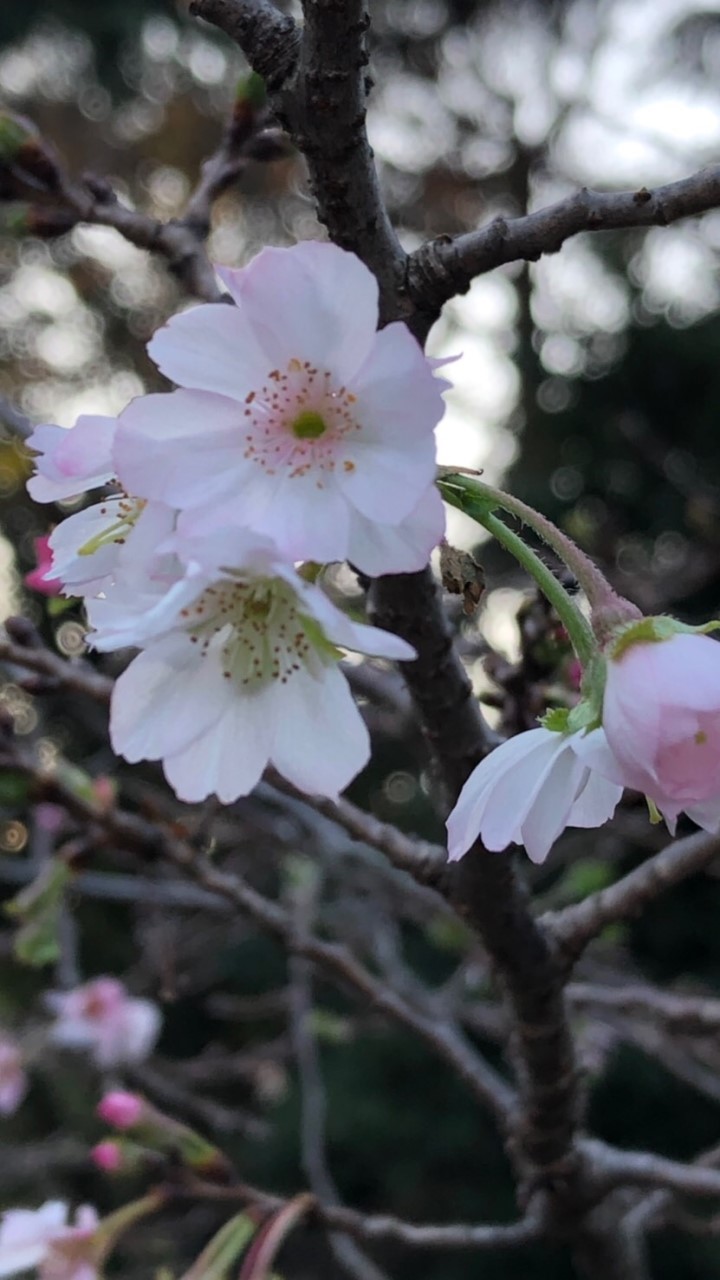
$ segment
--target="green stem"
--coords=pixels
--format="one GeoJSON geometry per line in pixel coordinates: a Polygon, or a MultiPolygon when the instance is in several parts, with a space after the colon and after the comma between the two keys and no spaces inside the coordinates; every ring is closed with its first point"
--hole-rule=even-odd
{"type": "Polygon", "coordinates": [[[583,667],[587,666],[596,651],[596,646],[590,626],[563,586],[535,552],[512,530],[491,512],[488,499],[498,506],[505,505],[493,497],[496,492],[483,484],[481,494],[475,494],[467,484],[465,477],[453,477],[451,482],[446,479],[439,480],[439,488],[445,500],[470,516],[485,528],[502,545],[507,549],[533,578],[560,617],[575,652],[583,667]]]}

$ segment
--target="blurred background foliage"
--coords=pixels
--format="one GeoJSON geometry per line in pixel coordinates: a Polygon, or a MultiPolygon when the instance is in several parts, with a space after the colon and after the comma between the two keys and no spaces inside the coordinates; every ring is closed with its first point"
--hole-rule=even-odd
{"type": "MultiPolygon", "coordinates": [[[[565,526],[643,607],[703,622],[720,608],[720,313],[720,211],[672,229],[578,238],[553,258],[496,272],[448,307],[431,340],[433,353],[463,352],[440,441],[441,460],[481,466],[565,526]]],[[[720,144],[720,6],[679,0],[536,3],[501,0],[375,0],[372,46],[375,82],[369,125],[392,215],[407,245],[559,198],[581,184],[637,187],[675,179],[715,158],[720,144]]],[[[121,973],[135,992],[163,1000],[166,1021],[158,1056],[139,1077],[141,1086],[225,1143],[248,1179],[282,1192],[299,1188],[298,1097],[285,1026],[283,956],[249,926],[225,914],[81,897],[74,916],[76,976],[121,973]]],[[[0,6],[0,102],[33,118],[75,171],[105,174],[121,197],[165,219],[181,211],[202,160],[216,143],[243,65],[239,53],[169,0],[26,0],[0,6]]],[[[144,340],[186,299],[164,266],[105,228],[79,228],[57,239],[33,239],[0,206],[0,420],[8,423],[0,444],[2,611],[23,610],[64,654],[82,651],[82,622],[73,605],[59,616],[21,584],[33,561],[33,538],[48,530],[53,513],[30,504],[22,488],[28,465],[12,431],[12,405],[35,421],[72,422],[81,411],[115,413],[134,395],[162,384],[144,353],[144,340]]],[[[511,1184],[498,1136],[445,1068],[373,1014],[320,985],[316,1018],[327,1078],[331,1164],[348,1202],[418,1220],[512,1218],[511,1184]]],[[[287,893],[296,855],[321,862],[327,927],[357,938],[389,939],[413,973],[433,985],[444,982],[468,949],[460,927],[406,901],[396,875],[370,882],[365,863],[286,809],[274,813],[262,796],[217,817],[212,838],[272,893],[287,893]]],[[[28,973],[12,958],[10,924],[0,930],[0,1019],[25,1037],[34,1055],[31,1099],[3,1128],[0,1196],[6,1205],[60,1195],[109,1207],[119,1193],[87,1169],[86,1144],[99,1136],[88,1103],[102,1083],[78,1058],[41,1050],[42,988],[74,975],[28,973]]],[[[607,1021],[578,1027],[583,1063],[594,1084],[590,1115],[596,1133],[618,1142],[684,1157],[720,1138],[720,1046],[706,1042],[703,1061],[671,1072],[642,1032],[619,1027],[607,1021]]],[[[489,589],[479,619],[458,621],[463,649],[492,717],[518,728],[564,680],[564,657],[512,566],[491,546],[481,545],[489,589]]],[[[720,885],[709,875],[680,889],[593,953],[594,972],[644,976],[691,991],[720,988],[720,885]]],[[[262,246],[320,234],[297,158],[253,166],[217,207],[210,247],[214,260],[240,265],[262,246]]],[[[416,731],[377,718],[373,764],[356,785],[355,798],[379,815],[436,840],[442,832],[428,799],[432,774],[416,731]]],[[[545,903],[568,901],[611,879],[660,840],[630,804],[605,832],[568,834],[536,882],[545,903]]],[[[9,679],[0,700],[50,761],[65,753],[92,777],[116,775],[100,711],[57,693],[38,703],[9,679]]],[[[412,1255],[389,1249],[382,1258],[391,1276],[435,1280],[470,1277],[563,1280],[572,1273],[561,1250],[508,1259],[412,1255]]],[[[205,1205],[136,1235],[118,1274],[147,1278],[149,1263],[186,1264],[220,1218],[205,1205]]],[[[39,846],[36,819],[15,779],[0,780],[0,881],[8,898],[39,846]]],[[[701,1280],[720,1267],[720,1245],[667,1233],[653,1248],[657,1280],[701,1280]]],[[[288,1250],[283,1273],[301,1280],[340,1274],[317,1233],[308,1230],[288,1250]]],[[[152,770],[125,771],[121,782],[132,802],[171,810],[152,770]]],[[[452,536],[469,546],[478,541],[469,526],[453,515],[452,536]]],[[[105,868],[128,879],[135,865],[113,858],[105,868]]]]}

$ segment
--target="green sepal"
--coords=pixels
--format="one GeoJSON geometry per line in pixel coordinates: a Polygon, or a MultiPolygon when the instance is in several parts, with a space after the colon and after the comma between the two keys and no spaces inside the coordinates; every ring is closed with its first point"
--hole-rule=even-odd
{"type": "Polygon", "coordinates": [[[644,617],[642,620],[628,624],[615,632],[607,648],[610,658],[615,661],[619,660],[630,648],[637,644],[662,642],[678,634],[707,634],[720,629],[720,620],[713,620],[701,626],[687,625],[669,616],[644,617]]]}
{"type": "Polygon", "coordinates": [[[548,710],[539,720],[539,724],[544,728],[552,732],[564,733],[568,732],[568,724],[570,713],[569,708],[555,707],[548,710]]]}

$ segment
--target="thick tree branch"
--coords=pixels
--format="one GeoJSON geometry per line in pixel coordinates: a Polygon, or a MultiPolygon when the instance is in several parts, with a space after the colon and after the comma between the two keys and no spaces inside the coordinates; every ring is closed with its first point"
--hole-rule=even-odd
{"type": "Polygon", "coordinates": [[[507,263],[519,260],[535,261],[543,255],[559,251],[566,240],[582,232],[667,225],[685,217],[697,215],[720,205],[720,165],[702,170],[682,180],[650,190],[645,188],[627,192],[601,192],[584,189],[547,207],[517,218],[497,218],[484,228],[451,238],[443,236],[427,243],[411,256],[408,266],[408,287],[411,297],[425,309],[430,304],[438,308],[455,295],[466,291],[474,278],[507,263]]]}
{"type": "MultiPolygon", "coordinates": [[[[418,315],[410,318],[400,277],[405,261],[383,205],[365,131],[364,29],[366,8],[357,0],[307,0],[300,63],[291,86],[286,64],[271,86],[271,102],[307,158],[321,216],[335,241],[355,251],[372,268],[380,283],[382,319],[409,318],[417,335],[423,338],[435,313],[418,303],[418,315]]],[[[568,1155],[577,1118],[574,1066],[557,965],[542,934],[534,924],[509,865],[475,852],[456,881],[456,901],[484,939],[519,1016],[518,1052],[528,1118],[521,1140],[525,1158],[546,1168],[561,1163],[568,1155]]],[[[419,657],[404,673],[441,762],[448,794],[452,800],[491,742],[446,625],[433,577],[429,571],[380,580],[374,588],[372,608],[378,623],[411,641],[419,657]]],[[[195,12],[215,22],[241,44],[255,69],[262,71],[257,59],[258,41],[280,58],[282,42],[277,13],[263,4],[227,3],[222,0],[195,0],[195,12]]]]}
{"type": "Polygon", "coordinates": [[[279,96],[293,78],[297,69],[302,35],[293,19],[281,13],[270,0],[191,0],[190,13],[215,25],[241,48],[251,66],[265,81],[272,98],[274,108],[282,113],[283,104],[279,96]]]}
{"type": "Polygon", "coordinates": [[[305,22],[297,90],[297,113],[294,123],[294,139],[306,157],[319,216],[334,241],[358,254],[377,276],[384,294],[394,294],[404,270],[406,259],[384,205],[366,129],[366,100],[369,87],[365,35],[369,22],[365,0],[303,0],[305,22]]]}
{"type": "Polygon", "coordinates": [[[636,916],[648,903],[671,887],[703,869],[720,853],[720,836],[700,832],[673,843],[608,888],[591,895],[582,902],[555,913],[548,913],[541,919],[561,949],[568,964],[572,964],[587,946],[607,925],[636,916]]]}

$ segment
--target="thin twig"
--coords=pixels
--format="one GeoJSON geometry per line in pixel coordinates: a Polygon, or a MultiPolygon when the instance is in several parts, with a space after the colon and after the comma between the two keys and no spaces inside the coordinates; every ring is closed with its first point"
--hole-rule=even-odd
{"type": "MultiPolygon", "coordinates": [[[[313,1008],[311,967],[305,958],[295,953],[289,960],[289,1003],[290,1025],[298,1071],[301,1098],[300,1135],[302,1165],[312,1192],[326,1207],[341,1206],[341,1199],[326,1159],[326,1097],[317,1042],[312,1029],[313,1008]]],[[[344,1232],[330,1231],[329,1238],[332,1250],[343,1269],[357,1280],[387,1280],[386,1276],[366,1254],[344,1232]]],[[[315,898],[320,886],[315,875],[293,888],[290,896],[293,921],[297,940],[307,939],[312,929],[315,898]]]]}
{"type": "Polygon", "coordinates": [[[700,832],[674,842],[608,888],[591,895],[580,903],[542,916],[542,921],[563,951],[568,963],[574,962],[586,947],[607,925],[636,916],[648,903],[674,885],[704,869],[720,852],[720,836],[700,832]]]}

